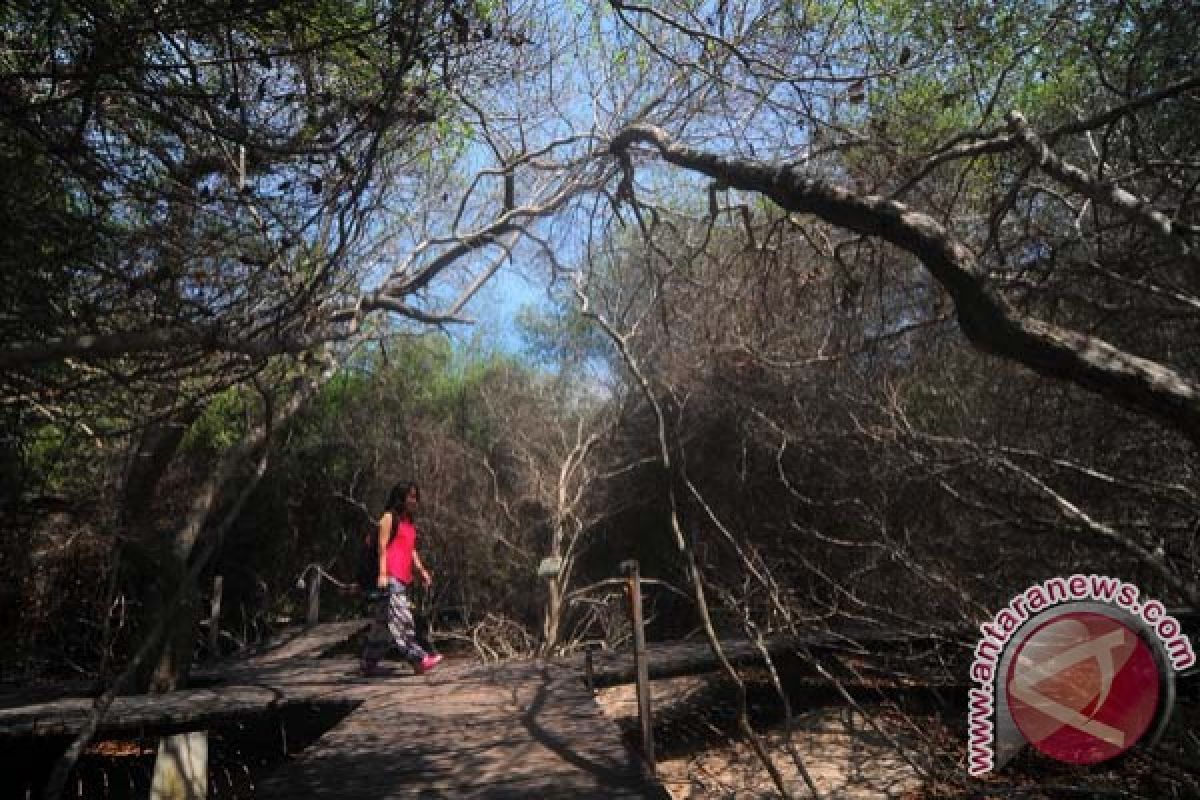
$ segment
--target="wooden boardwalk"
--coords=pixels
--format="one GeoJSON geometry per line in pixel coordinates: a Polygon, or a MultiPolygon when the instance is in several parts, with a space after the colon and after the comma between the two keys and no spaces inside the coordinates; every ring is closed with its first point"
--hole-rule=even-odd
{"type": "MultiPolygon", "coordinates": [[[[227,665],[206,675],[212,685],[159,695],[118,697],[100,727],[101,736],[198,730],[291,707],[342,705],[349,713],[299,755],[280,764],[257,788],[255,798],[405,798],[484,798],[499,800],[522,798],[664,798],[661,787],[646,775],[638,759],[623,745],[617,724],[603,715],[576,669],[531,660],[490,665],[447,662],[430,674],[416,677],[407,666],[388,662],[384,675],[367,679],[358,674],[356,657],[318,657],[362,627],[362,621],[322,626],[290,636],[275,649],[246,661],[227,665]]],[[[0,707],[0,744],[30,737],[74,735],[85,722],[93,700],[77,696],[32,700],[11,696],[0,707]]]]}
{"type": "MultiPolygon", "coordinates": [[[[194,730],[305,704],[355,706],[375,699],[375,685],[356,676],[352,658],[323,658],[368,624],[364,619],[289,631],[276,640],[272,648],[249,659],[195,672],[193,676],[198,687],[159,695],[139,695],[117,698],[99,728],[100,736],[194,730]]],[[[505,683],[501,678],[481,678],[486,675],[521,674],[511,685],[527,693],[532,684],[543,688],[572,706],[580,703],[586,659],[580,655],[544,667],[521,661],[500,667],[443,666],[433,684],[439,699],[448,692],[454,696],[437,702],[450,709],[462,690],[471,702],[489,703],[484,687],[505,683]],[[442,675],[461,672],[461,686],[448,686],[442,675]]],[[[67,736],[76,734],[86,721],[93,702],[80,688],[63,686],[56,692],[47,687],[10,691],[0,697],[0,742],[32,736],[67,736]]],[[[718,664],[704,641],[656,643],[648,649],[650,678],[657,679],[718,670],[718,664]]],[[[592,675],[596,686],[611,686],[635,680],[631,653],[605,651],[592,653],[592,675]]],[[[799,640],[787,637],[772,638],[767,646],[774,657],[788,659],[798,644],[827,656],[846,649],[846,640],[828,636],[812,636],[799,640]]],[[[759,649],[750,642],[733,640],[722,643],[728,659],[745,666],[760,661],[759,649]]],[[[878,646],[888,645],[888,638],[877,634],[863,640],[878,646]]],[[[407,669],[397,666],[396,680],[407,669]]],[[[932,677],[924,676],[924,683],[938,682],[932,677]]],[[[379,683],[390,687],[392,678],[379,683]]]]}
{"type": "Polygon", "coordinates": [[[616,723],[604,716],[575,672],[535,661],[493,665],[445,665],[427,676],[415,676],[404,666],[396,665],[392,676],[357,680],[362,704],[292,762],[283,765],[259,787],[257,798],[338,798],[372,800],[383,798],[466,798],[555,800],[561,798],[664,798],[660,787],[645,775],[637,759],[622,745],[616,723]]]}
{"type": "MultiPolygon", "coordinates": [[[[429,675],[415,676],[406,665],[390,664],[385,675],[369,679],[359,676],[354,656],[327,657],[367,624],[361,620],[286,633],[270,651],[196,675],[209,685],[162,695],[118,697],[101,727],[101,737],[200,730],[289,708],[341,706],[347,715],[298,755],[278,765],[257,787],[255,798],[422,798],[538,798],[661,798],[665,795],[622,742],[616,722],[603,715],[584,683],[583,657],[552,663],[525,661],[488,665],[449,661],[429,675]]],[[[77,696],[0,703],[0,743],[32,736],[67,736],[80,730],[91,707],[91,699],[77,696]]],[[[655,678],[709,671],[718,668],[705,642],[656,644],[649,649],[649,673],[655,678]]],[[[767,648],[785,664],[798,647],[832,657],[864,647],[837,637],[813,635],[802,639],[772,638],[767,648]]],[[[614,685],[634,679],[630,653],[596,652],[592,656],[593,676],[598,685],[614,685]]],[[[727,658],[743,665],[759,661],[759,649],[747,641],[724,642],[727,658]]],[[[877,634],[867,638],[875,648],[895,645],[903,641],[877,634]]]]}
{"type": "MultiPolygon", "coordinates": [[[[198,669],[192,678],[201,686],[158,695],[118,696],[99,726],[100,737],[146,732],[159,733],[194,730],[293,706],[313,703],[354,705],[360,702],[355,682],[347,680],[352,662],[339,663],[318,656],[367,626],[362,620],[321,625],[306,631],[298,629],[279,639],[274,648],[258,656],[212,669],[198,669]]],[[[32,736],[75,736],[88,720],[94,700],[68,684],[66,691],[52,692],[51,687],[7,693],[0,697],[0,745],[7,740],[32,736]]]]}

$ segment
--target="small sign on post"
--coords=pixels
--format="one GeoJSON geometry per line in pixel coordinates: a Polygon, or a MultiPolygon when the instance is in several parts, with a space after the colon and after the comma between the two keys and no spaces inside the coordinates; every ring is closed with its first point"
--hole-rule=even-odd
{"type": "Polygon", "coordinates": [[[652,776],[656,775],[656,763],[653,733],[653,723],[646,648],[641,599],[639,566],[637,560],[627,560],[620,565],[627,578],[627,585],[634,642],[634,658],[636,674],[636,684],[643,753],[649,771],[652,776]]]}
{"type": "Polygon", "coordinates": [[[539,564],[537,572],[538,576],[544,578],[552,578],[557,576],[561,571],[562,565],[562,561],[561,557],[554,556],[543,558],[539,564]]]}

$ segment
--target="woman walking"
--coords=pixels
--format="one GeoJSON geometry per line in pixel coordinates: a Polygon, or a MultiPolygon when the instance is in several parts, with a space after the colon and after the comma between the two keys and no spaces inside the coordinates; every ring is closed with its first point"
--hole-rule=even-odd
{"type": "Polygon", "coordinates": [[[362,672],[368,676],[377,674],[378,664],[392,641],[397,646],[403,659],[409,662],[417,674],[423,674],[437,666],[443,656],[427,653],[417,642],[414,621],[407,597],[407,587],[411,585],[414,568],[427,588],[432,585],[432,577],[423,564],[416,549],[417,530],[415,516],[419,501],[419,490],[415,482],[401,482],[393,487],[388,497],[385,512],[379,522],[377,550],[378,562],[376,589],[386,593],[386,598],[376,601],[374,619],[369,631],[362,658],[362,672]]]}

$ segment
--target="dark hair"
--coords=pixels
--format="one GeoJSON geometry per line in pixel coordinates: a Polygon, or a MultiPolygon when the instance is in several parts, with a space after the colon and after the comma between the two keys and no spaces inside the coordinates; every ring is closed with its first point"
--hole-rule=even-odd
{"type": "Polygon", "coordinates": [[[417,490],[419,498],[419,487],[415,481],[401,481],[394,485],[388,494],[385,506],[385,511],[400,511],[404,510],[406,499],[410,491],[417,490]]]}

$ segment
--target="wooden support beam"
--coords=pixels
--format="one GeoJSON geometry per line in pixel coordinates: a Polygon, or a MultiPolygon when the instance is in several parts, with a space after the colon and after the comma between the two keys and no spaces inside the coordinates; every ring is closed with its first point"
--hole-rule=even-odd
{"type": "Polygon", "coordinates": [[[196,731],[161,737],[159,744],[150,791],[150,800],[203,800],[207,799],[208,777],[208,739],[206,731],[196,731]]]}

